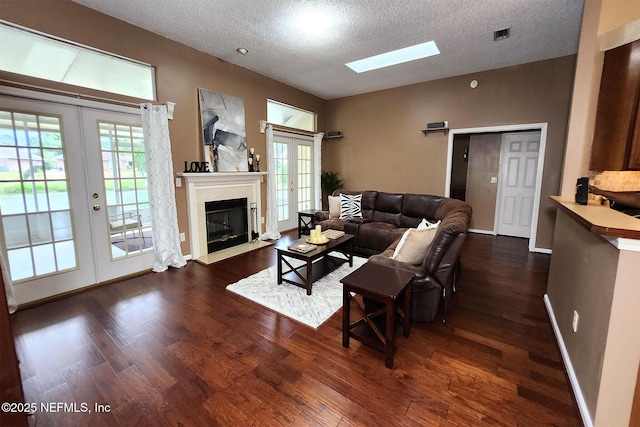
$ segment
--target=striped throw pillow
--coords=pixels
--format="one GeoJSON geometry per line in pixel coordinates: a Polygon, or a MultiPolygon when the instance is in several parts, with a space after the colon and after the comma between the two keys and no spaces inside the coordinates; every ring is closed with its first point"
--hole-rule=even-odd
{"type": "Polygon", "coordinates": [[[362,194],[352,195],[340,194],[341,210],[340,215],[340,219],[357,218],[362,218],[361,205],[362,194]]]}

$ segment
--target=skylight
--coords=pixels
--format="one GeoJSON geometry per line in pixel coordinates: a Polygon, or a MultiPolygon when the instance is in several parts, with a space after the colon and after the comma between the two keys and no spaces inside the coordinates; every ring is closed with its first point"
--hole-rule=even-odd
{"type": "Polygon", "coordinates": [[[416,60],[440,54],[440,52],[433,40],[428,42],[388,52],[348,63],[344,64],[359,74],[364,72],[386,67],[416,60]]]}

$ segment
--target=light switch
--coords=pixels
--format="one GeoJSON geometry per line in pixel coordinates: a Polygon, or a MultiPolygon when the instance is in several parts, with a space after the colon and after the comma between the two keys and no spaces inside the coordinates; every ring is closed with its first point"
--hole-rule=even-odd
{"type": "Polygon", "coordinates": [[[181,187],[182,185],[182,181],[180,177],[176,177],[175,180],[175,186],[177,187],[181,187]]]}

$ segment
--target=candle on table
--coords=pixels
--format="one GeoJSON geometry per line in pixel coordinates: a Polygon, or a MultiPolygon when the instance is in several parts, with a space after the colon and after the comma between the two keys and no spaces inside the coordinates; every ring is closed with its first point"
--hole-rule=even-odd
{"type": "Polygon", "coordinates": [[[257,161],[260,161],[260,155],[258,154],[256,154],[255,157],[257,161]]]}
{"type": "Polygon", "coordinates": [[[250,153],[253,154],[254,154],[254,148],[250,148],[250,153]]]}
{"type": "Polygon", "coordinates": [[[251,165],[253,161],[253,158],[249,158],[248,161],[249,164],[251,165]]]}

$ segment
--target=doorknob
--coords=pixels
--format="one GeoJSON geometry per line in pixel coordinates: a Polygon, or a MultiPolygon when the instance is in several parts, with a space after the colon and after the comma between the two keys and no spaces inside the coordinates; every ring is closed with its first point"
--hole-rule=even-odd
{"type": "Polygon", "coordinates": [[[98,193],[93,193],[92,196],[92,198],[97,199],[99,197],[98,193]]]}
{"type": "Polygon", "coordinates": [[[96,204],[97,205],[93,205],[93,210],[95,211],[99,211],[101,208],[101,206],[96,204]]]}

